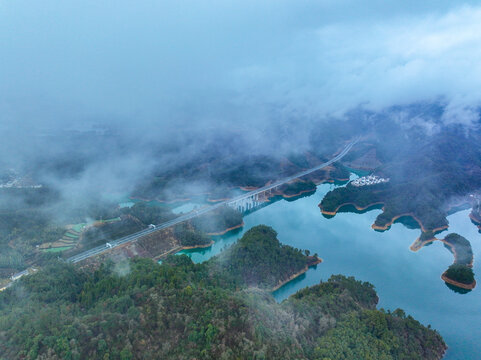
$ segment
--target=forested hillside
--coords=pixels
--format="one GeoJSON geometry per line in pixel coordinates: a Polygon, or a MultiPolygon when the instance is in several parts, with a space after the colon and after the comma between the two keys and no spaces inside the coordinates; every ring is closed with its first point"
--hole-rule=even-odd
{"type": "Polygon", "coordinates": [[[309,251],[303,252],[290,246],[281,244],[277,238],[277,233],[270,226],[260,225],[248,230],[238,242],[210,261],[212,266],[219,272],[227,272],[234,278],[245,284],[255,286],[271,289],[277,285],[303,270],[307,269],[307,266],[317,263],[317,256],[307,256],[309,251]]]}
{"type": "MultiPolygon", "coordinates": [[[[249,277],[249,285],[240,281],[235,271],[245,271],[252,263],[253,252],[243,251],[245,243],[257,239],[259,251],[269,265],[278,260],[278,256],[285,253],[279,243],[274,246],[275,233],[272,229],[262,226],[249,232],[237,248],[231,249],[230,254],[202,264],[195,264],[186,256],[171,256],[161,266],[148,259],[135,259],[128,262],[104,265],[94,272],[86,272],[63,263],[54,264],[35,274],[24,278],[0,295],[0,352],[4,359],[236,359],[350,359],[356,358],[389,359],[439,359],[446,348],[439,334],[423,326],[400,310],[391,314],[375,310],[377,297],[372,285],[341,276],[334,276],[327,282],[299,292],[280,304],[276,303],[269,292],[252,286],[254,279],[249,277]],[[236,263],[233,268],[217,266],[221,260],[236,263]],[[270,240],[262,241],[261,234],[270,240]]],[[[261,266],[256,271],[266,271],[261,266]]]]}

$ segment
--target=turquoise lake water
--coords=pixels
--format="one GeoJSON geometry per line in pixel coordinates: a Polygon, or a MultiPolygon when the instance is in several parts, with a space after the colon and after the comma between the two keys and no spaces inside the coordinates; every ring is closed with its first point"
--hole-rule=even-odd
{"type": "MultiPolygon", "coordinates": [[[[281,200],[248,215],[244,219],[245,225],[242,230],[219,237],[211,248],[184,252],[190,256],[194,262],[201,262],[219,253],[225,247],[235,242],[245,231],[258,224],[266,224],[276,229],[280,242],[302,249],[309,249],[312,255],[317,252],[324,262],[313,268],[304,275],[287,284],[273,294],[279,302],[302,288],[327,280],[333,274],[353,275],[360,280],[368,281],[374,284],[380,300],[378,307],[393,310],[400,307],[425,325],[430,324],[441,333],[449,347],[445,359],[481,359],[481,294],[478,288],[466,294],[459,294],[448,288],[439,277],[453,261],[453,256],[439,241],[416,252],[409,251],[409,247],[420,234],[419,229],[410,229],[399,223],[393,225],[389,231],[377,232],[371,229],[371,225],[381,210],[373,210],[364,214],[340,213],[328,220],[321,215],[318,205],[324,196],[335,185],[323,184],[318,187],[314,195],[291,202],[281,200]]],[[[476,261],[481,253],[481,235],[468,218],[469,210],[463,210],[447,217],[451,228],[437,236],[441,237],[451,232],[456,232],[465,237],[471,242],[475,259],[474,266],[475,275],[481,273],[480,264],[476,261]]]]}

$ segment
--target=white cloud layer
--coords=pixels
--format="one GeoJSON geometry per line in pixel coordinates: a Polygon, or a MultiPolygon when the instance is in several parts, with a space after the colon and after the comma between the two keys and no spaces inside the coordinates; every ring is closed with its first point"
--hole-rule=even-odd
{"type": "Polygon", "coordinates": [[[62,127],[71,128],[83,122],[103,122],[115,124],[124,130],[161,137],[183,127],[204,131],[211,129],[267,129],[274,124],[289,131],[293,117],[301,128],[313,119],[328,115],[341,115],[347,110],[360,106],[376,110],[391,106],[422,101],[442,101],[447,105],[443,121],[469,124],[477,119],[481,95],[481,6],[453,1],[404,1],[395,3],[383,1],[210,1],[206,2],[192,1],[60,1],[46,0],[41,2],[0,0],[0,128],[43,129],[62,127]]]}

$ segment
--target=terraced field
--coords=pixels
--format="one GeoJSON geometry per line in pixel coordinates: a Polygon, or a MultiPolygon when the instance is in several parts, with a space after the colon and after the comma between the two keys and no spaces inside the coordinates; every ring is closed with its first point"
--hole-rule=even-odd
{"type": "Polygon", "coordinates": [[[39,248],[43,251],[52,252],[59,252],[67,250],[75,246],[78,242],[82,233],[91,226],[98,226],[107,223],[115,222],[122,220],[119,218],[111,218],[113,219],[99,220],[95,221],[91,223],[81,223],[67,226],[67,230],[62,237],[62,238],[54,242],[46,243],[42,244],[39,248]]]}
{"type": "Polygon", "coordinates": [[[54,242],[41,244],[40,248],[44,251],[51,252],[59,252],[67,250],[76,245],[79,240],[81,234],[88,224],[85,223],[76,224],[71,226],[64,234],[61,239],[54,242]]]}

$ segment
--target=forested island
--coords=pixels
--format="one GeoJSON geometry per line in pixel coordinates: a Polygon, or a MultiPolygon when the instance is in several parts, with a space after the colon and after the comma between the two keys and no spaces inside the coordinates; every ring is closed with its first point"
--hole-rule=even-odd
{"type": "Polygon", "coordinates": [[[455,263],[450,266],[442,276],[443,280],[447,283],[460,288],[470,290],[474,288],[476,283],[474,278],[474,274],[472,268],[463,264],[459,264],[455,263]]]}
{"type": "Polygon", "coordinates": [[[445,246],[451,251],[452,251],[455,257],[455,261],[442,276],[442,279],[446,282],[450,284],[464,289],[471,290],[477,285],[474,277],[474,273],[472,269],[473,263],[473,254],[471,246],[468,240],[457,234],[453,233],[448,235],[444,238],[445,246]]]}
{"type": "Polygon", "coordinates": [[[455,233],[451,233],[447,235],[442,239],[436,238],[434,232],[423,232],[419,238],[411,245],[410,250],[417,251],[423,247],[430,244],[435,241],[441,241],[444,245],[454,256],[454,263],[440,276],[447,284],[467,290],[472,290],[476,285],[474,274],[472,269],[474,258],[472,248],[470,243],[467,239],[460,235],[455,233]]]}
{"type": "Polygon", "coordinates": [[[446,247],[452,251],[455,256],[455,263],[466,266],[472,267],[474,259],[472,250],[470,242],[467,239],[460,235],[455,233],[450,233],[444,237],[444,242],[446,247]]]}
{"type": "Polygon", "coordinates": [[[317,285],[300,291],[281,303],[276,303],[268,288],[311,261],[305,252],[280,245],[275,238],[275,231],[265,226],[259,226],[248,231],[240,242],[217,257],[201,264],[195,264],[185,255],[169,257],[160,265],[148,259],[139,258],[101,265],[94,271],[86,271],[61,262],[53,263],[36,274],[24,278],[0,294],[0,353],[8,359],[34,359],[43,357],[69,359],[136,359],[149,358],[222,359],[243,358],[290,359],[440,359],[447,348],[438,332],[422,325],[399,309],[393,312],[376,310],[377,297],[372,285],[339,275],[317,285]],[[256,260],[258,250],[267,266],[256,260]]]}

